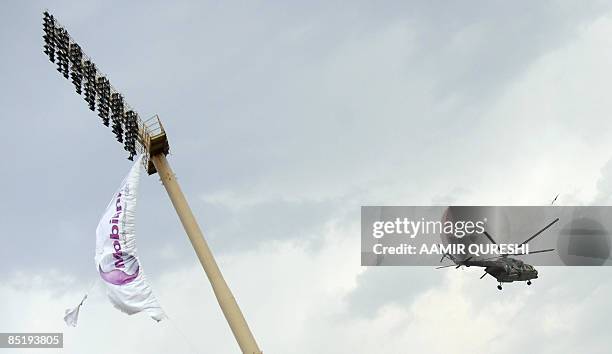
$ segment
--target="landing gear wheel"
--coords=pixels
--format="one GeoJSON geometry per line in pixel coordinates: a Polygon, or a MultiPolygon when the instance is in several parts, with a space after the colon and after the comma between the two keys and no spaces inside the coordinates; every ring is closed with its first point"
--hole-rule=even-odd
{"type": "Polygon", "coordinates": [[[528,280],[527,283],[527,285],[531,285],[532,284],[530,280],[528,280]]]}
{"type": "Polygon", "coordinates": [[[502,290],[502,288],[501,284],[497,286],[498,290],[502,290]]]}

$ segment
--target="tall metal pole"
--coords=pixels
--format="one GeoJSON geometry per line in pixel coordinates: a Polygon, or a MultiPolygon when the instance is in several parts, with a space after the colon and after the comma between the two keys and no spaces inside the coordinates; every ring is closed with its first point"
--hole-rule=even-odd
{"type": "Polygon", "coordinates": [[[183,194],[172,170],[164,154],[160,153],[150,157],[168,194],[186,232],[205,272],[209,279],[216,297],[224,315],[241,349],[244,354],[262,354],[235,299],[223,277],[192,212],[183,194]]]}

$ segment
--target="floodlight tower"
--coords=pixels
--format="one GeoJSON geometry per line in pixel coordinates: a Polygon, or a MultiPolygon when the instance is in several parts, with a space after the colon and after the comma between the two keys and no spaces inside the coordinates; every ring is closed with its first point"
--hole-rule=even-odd
{"type": "Polygon", "coordinates": [[[44,51],[52,62],[57,64],[57,70],[67,79],[71,78],[77,93],[80,94],[84,91],[85,100],[92,111],[98,108],[98,115],[106,127],[112,124],[112,130],[118,142],[123,144],[131,160],[139,152],[144,155],[144,163],[149,175],[158,173],[201,264],[212,286],[215,296],[241,350],[245,354],[262,354],[235,299],[222,274],[180,187],[166,157],[170,150],[166,133],[158,116],[143,121],[139,118],[138,113],[125,102],[123,95],[114,89],[107,78],[100,72],[90,58],[85,55],[79,45],[70,37],[68,33],[49,12],[45,11],[43,15],[44,51]]]}

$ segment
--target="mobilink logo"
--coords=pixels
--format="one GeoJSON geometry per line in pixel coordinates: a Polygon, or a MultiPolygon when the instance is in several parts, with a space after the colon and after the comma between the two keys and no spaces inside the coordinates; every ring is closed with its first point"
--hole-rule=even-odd
{"type": "Polygon", "coordinates": [[[117,196],[115,207],[115,213],[108,222],[111,226],[109,237],[109,242],[112,241],[113,252],[112,257],[108,256],[101,260],[99,270],[101,277],[106,281],[115,285],[123,285],[131,282],[138,276],[139,270],[139,266],[135,257],[122,252],[121,242],[119,241],[120,235],[120,220],[123,210],[121,205],[122,197],[121,191],[117,196]],[[109,271],[103,271],[102,264],[106,268],[114,268],[109,271]]]}
{"type": "Polygon", "coordinates": [[[113,246],[114,250],[113,257],[116,259],[115,264],[116,268],[125,268],[124,260],[122,256],[121,248],[121,244],[119,241],[120,230],[119,225],[119,219],[122,213],[121,199],[122,195],[120,191],[117,197],[116,204],[116,214],[110,219],[109,223],[112,224],[111,231],[109,236],[113,241],[113,246]]]}

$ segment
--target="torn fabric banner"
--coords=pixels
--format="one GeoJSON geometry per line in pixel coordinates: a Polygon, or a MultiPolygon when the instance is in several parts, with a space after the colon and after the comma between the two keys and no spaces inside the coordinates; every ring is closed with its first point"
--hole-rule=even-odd
{"type": "Polygon", "coordinates": [[[85,294],[83,298],[79,304],[73,309],[66,309],[64,319],[65,323],[69,326],[76,327],[78,319],[80,309],[84,302],[87,298],[87,294],[85,294]]]}
{"type": "Polygon", "coordinates": [[[141,155],[135,162],[129,173],[123,181],[118,191],[114,194],[105,211],[97,227],[96,234],[96,248],[95,263],[101,277],[107,289],[107,294],[111,302],[116,308],[129,315],[144,312],[158,322],[166,317],[145,279],[137,254],[135,238],[135,215],[137,200],[137,192],[140,174],[141,155]]]}

